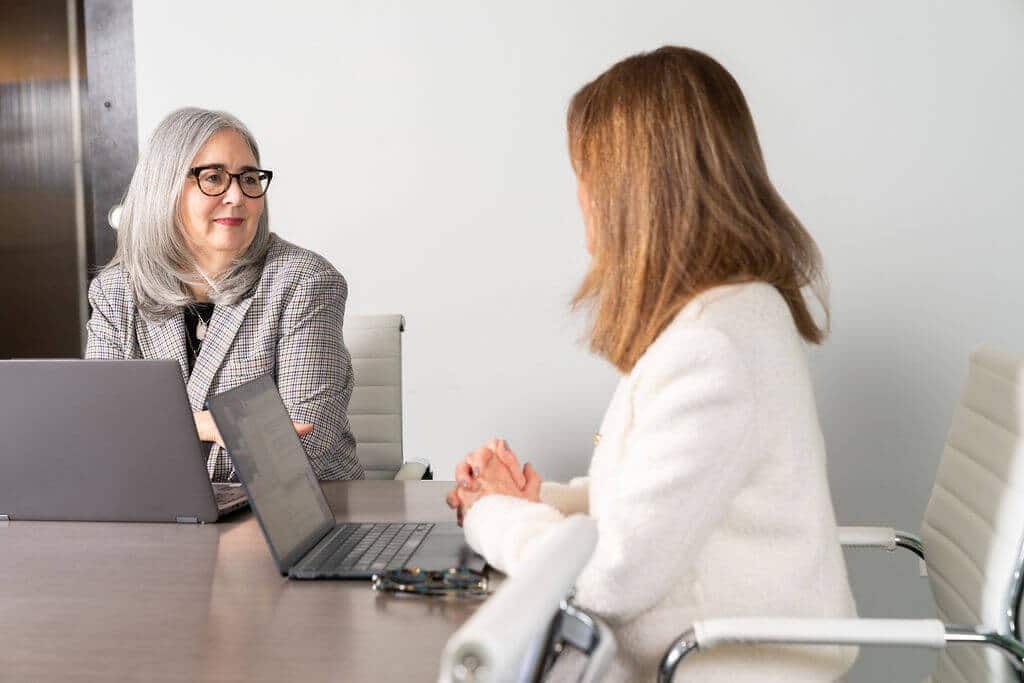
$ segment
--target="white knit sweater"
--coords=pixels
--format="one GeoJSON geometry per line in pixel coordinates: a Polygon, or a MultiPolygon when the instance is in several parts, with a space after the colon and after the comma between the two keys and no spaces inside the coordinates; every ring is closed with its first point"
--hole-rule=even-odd
{"type": "MultiPolygon", "coordinates": [[[[825,447],[819,425],[803,346],[785,302],[774,288],[761,282],[715,288],[694,299],[677,316],[619,384],[602,423],[587,478],[542,486],[542,504],[497,494],[483,498],[466,514],[465,529],[469,543],[499,569],[513,575],[531,544],[564,515],[584,511],[598,520],[598,548],[577,581],[577,603],[607,620],[614,630],[619,649],[610,680],[653,681],[658,661],[672,641],[696,620],[718,617],[763,616],[855,617],[826,476],[825,447]]],[[[810,683],[836,680],[849,668],[856,650],[833,648],[721,648],[689,657],[677,672],[676,681],[810,683]]],[[[578,664],[568,657],[556,667],[556,679],[578,664]]]]}

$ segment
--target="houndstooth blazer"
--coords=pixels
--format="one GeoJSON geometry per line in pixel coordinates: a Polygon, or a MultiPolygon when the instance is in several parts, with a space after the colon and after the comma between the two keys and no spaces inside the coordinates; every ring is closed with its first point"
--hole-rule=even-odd
{"type": "MultiPolygon", "coordinates": [[[[364,470],[356,458],[356,444],[346,413],[354,382],[350,355],[344,343],[342,329],[347,290],[346,279],[323,258],[274,236],[260,279],[250,295],[232,305],[216,305],[201,351],[189,376],[183,312],[160,324],[146,320],[137,310],[126,273],[120,267],[105,271],[93,280],[88,291],[92,312],[88,325],[87,359],[165,358],[178,360],[193,412],[205,410],[206,398],[271,373],[293,420],[314,424],[313,431],[302,438],[303,447],[319,479],[363,479],[364,470]]],[[[224,481],[236,478],[226,450],[214,444],[209,451],[207,466],[212,481],[224,481]]]]}

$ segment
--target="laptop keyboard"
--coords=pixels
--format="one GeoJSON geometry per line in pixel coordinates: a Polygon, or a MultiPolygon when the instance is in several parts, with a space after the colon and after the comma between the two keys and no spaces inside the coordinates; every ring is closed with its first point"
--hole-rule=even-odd
{"type": "Polygon", "coordinates": [[[243,488],[239,485],[223,484],[214,484],[213,488],[215,500],[218,509],[222,509],[229,506],[237,501],[245,499],[245,493],[243,488]]]}
{"type": "Polygon", "coordinates": [[[361,524],[344,524],[337,526],[309,557],[302,562],[303,566],[298,573],[301,578],[323,578],[353,576],[363,576],[403,567],[435,525],[428,523],[365,523],[361,524]]]}

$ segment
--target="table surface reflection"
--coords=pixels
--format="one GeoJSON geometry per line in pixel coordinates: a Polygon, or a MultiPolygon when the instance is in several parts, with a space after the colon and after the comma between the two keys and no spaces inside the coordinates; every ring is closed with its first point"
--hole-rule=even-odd
{"type": "MultiPolygon", "coordinates": [[[[441,650],[449,635],[469,617],[477,603],[376,595],[365,581],[291,582],[278,574],[254,516],[248,510],[211,525],[84,523],[12,521],[0,527],[0,681],[419,681],[436,680],[441,650]]],[[[453,516],[444,503],[445,482],[325,482],[323,488],[339,521],[450,521],[453,516]]]]}

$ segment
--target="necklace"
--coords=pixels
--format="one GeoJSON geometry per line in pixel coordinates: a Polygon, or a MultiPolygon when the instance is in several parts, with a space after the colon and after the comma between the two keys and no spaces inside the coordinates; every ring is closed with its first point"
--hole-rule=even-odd
{"type": "Polygon", "coordinates": [[[195,336],[197,340],[197,344],[193,346],[190,336],[186,333],[186,340],[193,353],[193,358],[198,358],[199,352],[202,348],[202,344],[205,339],[208,329],[208,322],[203,317],[199,310],[195,306],[190,304],[188,307],[190,311],[196,318],[196,325],[195,336]]]}

